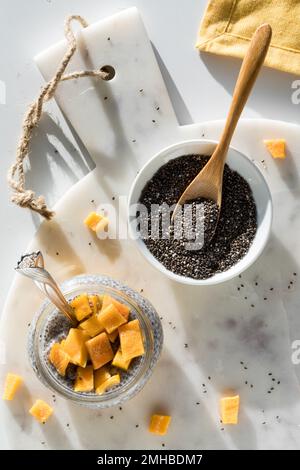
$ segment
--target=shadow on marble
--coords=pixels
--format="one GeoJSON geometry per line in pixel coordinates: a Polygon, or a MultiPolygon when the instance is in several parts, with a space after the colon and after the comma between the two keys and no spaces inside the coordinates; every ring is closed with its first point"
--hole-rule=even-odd
{"type": "Polygon", "coordinates": [[[161,359],[147,385],[136,397],[118,407],[105,410],[90,410],[78,407],[72,404],[68,404],[72,424],[83,449],[170,449],[203,449],[207,448],[222,449],[226,448],[222,431],[216,427],[203,402],[196,404],[199,400],[199,393],[190,381],[187,376],[168,351],[165,349],[161,359]],[[172,414],[172,421],[167,436],[153,436],[148,430],[149,421],[152,413],[161,411],[172,414]]]}
{"type": "MultiPolygon", "coordinates": [[[[65,232],[59,223],[55,219],[50,221],[44,221],[36,235],[36,246],[43,252],[45,259],[45,264],[49,266],[49,261],[55,262],[59,263],[59,268],[58,275],[68,267],[76,267],[77,274],[83,273],[85,272],[85,268],[81,260],[69,242],[65,232]]],[[[53,272],[54,276],[57,272],[53,272]]],[[[72,236],[70,232],[69,236],[72,236]]]]}
{"type": "Polygon", "coordinates": [[[295,198],[295,199],[299,200],[300,191],[299,186],[300,179],[298,170],[294,156],[287,147],[286,152],[287,156],[285,160],[279,159],[274,160],[279,174],[282,179],[285,183],[288,189],[295,198]]]}
{"type": "Polygon", "coordinates": [[[44,437],[44,441],[48,448],[52,450],[73,450],[74,446],[71,442],[68,436],[66,431],[58,420],[54,413],[49,420],[45,425],[41,425],[41,429],[44,437]]]}
{"type": "Polygon", "coordinates": [[[69,181],[70,185],[74,184],[79,179],[74,172],[70,164],[70,158],[75,161],[78,168],[83,175],[89,173],[90,167],[64,133],[59,125],[53,119],[49,114],[44,113],[40,122],[38,129],[35,133],[32,142],[29,157],[30,168],[26,171],[26,184],[28,188],[32,188],[37,194],[43,194],[47,200],[51,203],[55,202],[53,192],[55,185],[55,180],[58,169],[69,181]],[[49,136],[54,136],[61,145],[64,150],[63,156],[56,147],[50,140],[49,136]]]}
{"type": "Polygon", "coordinates": [[[96,235],[94,237],[94,246],[96,246],[101,255],[106,257],[108,258],[110,262],[114,263],[120,256],[122,252],[122,246],[119,240],[117,239],[98,239],[96,235]]]}
{"type": "Polygon", "coordinates": [[[155,46],[151,43],[154,53],[160,69],[162,75],[175,112],[179,125],[183,126],[184,125],[192,124],[194,123],[190,113],[168,69],[164,63],[158,51],[155,46]]]}
{"type": "MultiPolygon", "coordinates": [[[[299,78],[295,75],[283,72],[263,66],[252,94],[248,102],[247,107],[253,110],[260,116],[264,116],[265,118],[281,120],[281,111],[283,105],[290,118],[290,122],[299,123],[299,112],[298,107],[292,103],[292,95],[293,91],[291,87],[294,80],[299,78]]],[[[210,74],[219,82],[230,95],[232,94],[241,65],[241,60],[236,58],[220,56],[203,52],[199,52],[199,58],[205,65],[210,74]]]]}
{"type": "MultiPolygon", "coordinates": [[[[3,404],[10,416],[15,422],[18,427],[18,431],[22,433],[31,434],[33,426],[33,418],[31,419],[28,411],[32,405],[32,397],[29,390],[26,386],[26,384],[22,384],[22,389],[18,391],[15,399],[11,401],[4,401],[3,404]]],[[[16,449],[20,449],[17,446],[16,449]]]]}

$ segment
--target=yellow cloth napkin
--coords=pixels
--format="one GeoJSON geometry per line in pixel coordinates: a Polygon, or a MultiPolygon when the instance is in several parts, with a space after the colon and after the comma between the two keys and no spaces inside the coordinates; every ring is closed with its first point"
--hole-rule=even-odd
{"type": "Polygon", "coordinates": [[[264,65],[284,71],[300,75],[300,0],[210,0],[200,27],[197,45],[200,50],[218,54],[242,58],[245,54],[252,35],[257,27],[266,22],[272,26],[273,34],[271,45],[264,65]]]}

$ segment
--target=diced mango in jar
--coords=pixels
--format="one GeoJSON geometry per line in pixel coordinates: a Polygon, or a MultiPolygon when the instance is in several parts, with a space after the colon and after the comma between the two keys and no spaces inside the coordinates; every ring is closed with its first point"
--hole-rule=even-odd
{"type": "Polygon", "coordinates": [[[87,350],[85,343],[89,339],[89,335],[81,329],[75,328],[70,328],[68,335],[65,340],[63,347],[64,351],[69,355],[70,362],[81,367],[85,367],[88,359],[88,355],[87,350]]]}
{"type": "Polygon", "coordinates": [[[119,311],[124,317],[127,321],[128,320],[130,311],[130,308],[126,305],[120,302],[111,296],[105,294],[103,298],[102,307],[102,309],[104,309],[111,304],[113,304],[119,311]]]}
{"type": "Polygon", "coordinates": [[[88,392],[93,391],[94,387],[94,374],[93,367],[91,366],[86,366],[85,368],[79,367],[77,369],[76,373],[76,377],[74,386],[74,390],[77,392],[88,392]]]}
{"type": "Polygon", "coordinates": [[[240,399],[239,394],[235,396],[229,397],[225,397],[220,400],[221,410],[221,419],[223,424],[236,424],[238,423],[238,419],[239,407],[240,399]]]}
{"type": "Polygon", "coordinates": [[[282,159],[286,158],[286,141],[283,139],[276,139],[272,140],[264,140],[264,143],[269,151],[273,158],[277,158],[282,159]]]}
{"type": "Polygon", "coordinates": [[[124,359],[121,350],[121,348],[120,347],[114,357],[113,362],[112,360],[112,365],[121,369],[127,371],[131,362],[131,359],[130,359],[126,361],[124,359]]]}
{"type": "Polygon", "coordinates": [[[93,231],[97,232],[96,231],[96,230],[98,223],[102,220],[103,216],[95,212],[91,212],[86,218],[84,221],[84,224],[93,231]]]}
{"type": "Polygon", "coordinates": [[[38,399],[34,404],[29,411],[29,412],[35,419],[41,423],[45,423],[53,413],[53,408],[48,405],[47,403],[42,400],[38,399]]]}
{"type": "Polygon", "coordinates": [[[93,365],[94,369],[98,369],[112,360],[114,355],[109,339],[106,333],[104,332],[85,342],[86,343],[86,347],[93,365]]]}
{"type": "Polygon", "coordinates": [[[12,401],[17,391],[20,387],[22,385],[23,381],[22,377],[16,374],[12,373],[8,373],[6,376],[4,387],[3,400],[7,400],[12,401]]]}
{"type": "Polygon", "coordinates": [[[153,415],[151,418],[149,427],[149,431],[154,434],[160,435],[164,435],[167,433],[171,418],[170,416],[160,415],[153,415]]]}
{"type": "Polygon", "coordinates": [[[100,300],[98,295],[89,295],[88,297],[90,305],[92,309],[92,313],[95,315],[99,312],[100,308],[100,300]]]}
{"type": "Polygon", "coordinates": [[[140,328],[139,320],[137,319],[119,327],[120,344],[123,358],[126,361],[142,355],[144,354],[144,347],[141,329],[140,328]]]}
{"type": "Polygon", "coordinates": [[[118,374],[116,374],[112,376],[111,377],[96,388],[95,390],[98,395],[100,395],[102,394],[109,389],[119,384],[120,382],[120,375],[118,374]]]}
{"type": "Polygon", "coordinates": [[[95,390],[105,382],[111,377],[111,375],[107,366],[104,366],[94,371],[94,386],[95,390]]]}
{"type": "Polygon", "coordinates": [[[75,315],[78,321],[80,321],[92,314],[92,309],[89,302],[88,295],[86,294],[81,294],[74,298],[70,303],[71,307],[73,307],[75,315]]]}
{"type": "Polygon", "coordinates": [[[79,324],[79,328],[80,328],[86,332],[90,337],[93,337],[104,331],[104,327],[103,326],[98,319],[98,315],[92,315],[91,317],[84,321],[79,324]]]}
{"type": "Polygon", "coordinates": [[[124,317],[119,311],[113,304],[110,304],[110,305],[103,309],[102,307],[100,314],[99,312],[98,318],[100,322],[104,327],[107,332],[107,333],[111,333],[115,330],[120,326],[126,323],[126,319],[124,317]]]}
{"type": "Polygon", "coordinates": [[[56,369],[60,375],[65,376],[65,373],[68,365],[70,361],[70,357],[69,356],[64,349],[62,345],[58,343],[54,343],[51,348],[49,355],[49,360],[51,363],[56,369]]]}

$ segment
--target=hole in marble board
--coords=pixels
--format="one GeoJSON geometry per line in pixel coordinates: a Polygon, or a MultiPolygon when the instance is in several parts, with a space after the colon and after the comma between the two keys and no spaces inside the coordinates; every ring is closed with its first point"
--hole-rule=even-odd
{"type": "Polygon", "coordinates": [[[112,80],[114,77],[116,72],[115,71],[114,67],[113,67],[109,65],[103,65],[100,70],[103,72],[105,72],[107,74],[106,78],[103,78],[103,80],[108,81],[112,80]]]}

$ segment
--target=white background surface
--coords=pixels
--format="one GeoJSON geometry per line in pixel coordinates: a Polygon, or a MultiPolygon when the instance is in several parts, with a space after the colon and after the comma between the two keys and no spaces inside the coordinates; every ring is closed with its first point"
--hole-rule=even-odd
{"type": "MultiPolygon", "coordinates": [[[[70,14],[82,14],[90,23],[127,7],[136,6],[140,10],[150,38],[159,55],[159,62],[180,123],[184,124],[225,118],[240,61],[208,55],[200,55],[194,48],[198,28],[207,0],[29,0],[1,0],[0,65],[0,80],[6,84],[6,104],[0,104],[1,137],[0,142],[1,165],[0,174],[1,253],[0,304],[1,311],[13,276],[13,268],[35,232],[40,219],[27,211],[17,208],[10,203],[6,181],[7,169],[13,161],[23,115],[26,107],[37,94],[43,81],[33,61],[35,55],[62,38],[64,18],[70,14]]],[[[47,108],[51,114],[42,121],[32,149],[27,180],[28,186],[45,195],[51,205],[75,182],[92,168],[93,164],[84,150],[81,151],[55,104],[50,104],[47,108]]],[[[291,83],[298,77],[271,70],[263,69],[254,92],[244,113],[244,117],[253,118],[260,117],[299,123],[299,107],[291,103],[291,83]]]]}

